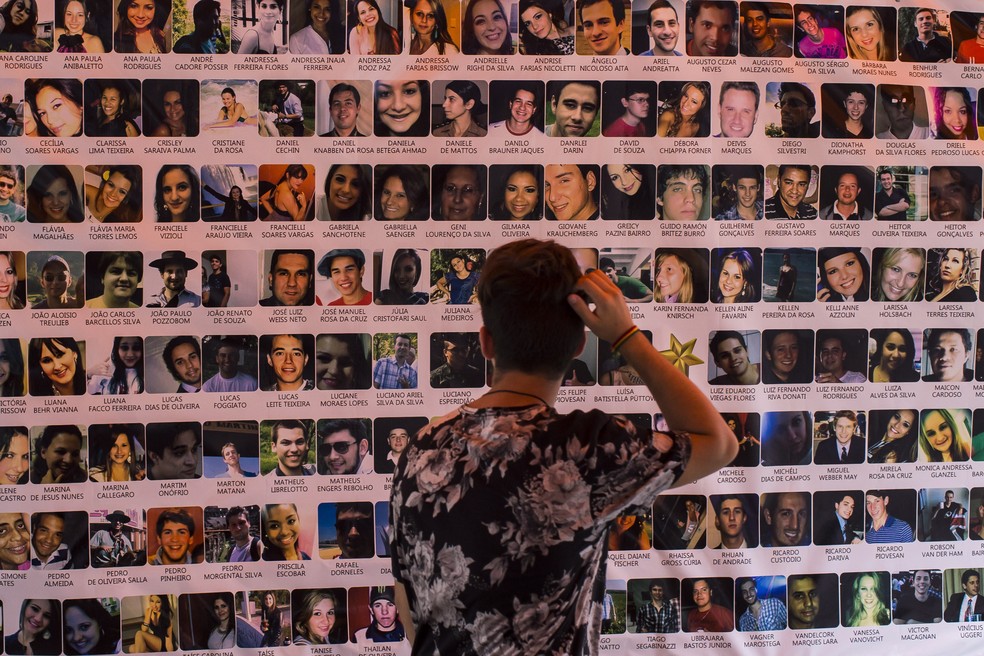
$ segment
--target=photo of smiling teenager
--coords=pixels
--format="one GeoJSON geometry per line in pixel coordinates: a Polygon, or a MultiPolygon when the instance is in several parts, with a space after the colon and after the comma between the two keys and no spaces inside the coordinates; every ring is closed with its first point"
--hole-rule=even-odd
{"type": "Polygon", "coordinates": [[[354,305],[368,305],[372,303],[372,293],[365,289],[363,285],[363,279],[365,272],[365,258],[363,252],[357,249],[332,249],[319,261],[318,270],[319,275],[330,279],[340,297],[327,304],[331,306],[354,305]]]}
{"type": "Polygon", "coordinates": [[[427,136],[429,131],[430,86],[427,80],[400,80],[390,81],[378,80],[374,86],[374,132],[376,136],[386,137],[413,136],[427,136]]]}

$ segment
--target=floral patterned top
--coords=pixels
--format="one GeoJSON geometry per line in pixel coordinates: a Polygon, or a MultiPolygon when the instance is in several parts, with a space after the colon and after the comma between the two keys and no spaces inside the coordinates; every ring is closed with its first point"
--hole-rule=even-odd
{"type": "Polygon", "coordinates": [[[690,437],[683,433],[637,435],[633,423],[597,410],[561,415],[540,404],[521,408],[461,408],[424,428],[411,442],[394,475],[391,502],[393,576],[406,586],[417,631],[414,653],[467,654],[595,654],[598,648],[606,562],[605,537],[614,518],[630,509],[647,506],[680,476],[690,456],[690,437]]]}

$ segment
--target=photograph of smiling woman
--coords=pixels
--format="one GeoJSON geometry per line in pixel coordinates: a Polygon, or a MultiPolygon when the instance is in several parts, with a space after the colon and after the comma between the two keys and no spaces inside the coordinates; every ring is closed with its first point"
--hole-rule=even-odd
{"type": "Polygon", "coordinates": [[[81,136],[83,127],[83,101],[82,84],[79,80],[69,79],[27,79],[25,83],[25,102],[30,112],[25,112],[24,125],[25,136],[66,138],[81,136]]]}
{"type": "Polygon", "coordinates": [[[83,429],[86,427],[72,424],[32,427],[34,453],[31,468],[31,482],[37,484],[62,484],[86,482],[88,478],[84,467],[85,463],[86,443],[83,429]]]}
{"type": "Polygon", "coordinates": [[[171,45],[170,24],[171,4],[170,0],[118,0],[116,8],[116,29],[114,35],[114,50],[118,53],[159,54],[169,52],[171,45]]]}
{"type": "Polygon", "coordinates": [[[374,86],[374,134],[379,137],[410,137],[427,136],[430,131],[429,119],[430,107],[430,83],[426,80],[377,80],[374,86]]]}
{"type": "Polygon", "coordinates": [[[869,297],[870,270],[867,256],[868,248],[840,247],[819,248],[818,255],[818,267],[817,300],[824,302],[850,302],[867,301],[869,297]]]}
{"type": "Polygon", "coordinates": [[[118,79],[114,80],[87,80],[84,89],[84,102],[86,113],[84,121],[86,136],[97,137],[132,137],[140,135],[140,131],[134,119],[139,118],[140,106],[140,81],[133,79],[118,79]]]}
{"type": "Polygon", "coordinates": [[[156,177],[154,205],[157,222],[189,222],[198,221],[200,217],[201,194],[200,183],[197,172],[191,166],[184,164],[169,164],[161,167],[156,177]]]}
{"type": "Polygon", "coordinates": [[[462,53],[473,55],[509,55],[515,53],[515,45],[510,27],[513,22],[511,18],[517,11],[516,2],[508,2],[508,7],[499,0],[469,0],[462,21],[462,53]]]}
{"type": "Polygon", "coordinates": [[[60,601],[52,599],[24,599],[15,622],[9,622],[16,630],[4,638],[4,651],[8,654],[23,654],[30,653],[36,656],[53,656],[62,652],[60,613],[60,601]]]}
{"type": "Polygon", "coordinates": [[[82,176],[82,167],[57,164],[28,167],[27,210],[27,221],[35,223],[80,223],[83,219],[83,207],[79,190],[82,176]]]}
{"type": "Polygon", "coordinates": [[[32,396],[55,396],[80,395],[85,393],[85,363],[80,343],[71,337],[31,338],[28,347],[28,367],[29,391],[32,396]]]}
{"type": "Polygon", "coordinates": [[[120,649],[119,641],[121,632],[118,600],[110,598],[105,599],[73,599],[64,602],[63,611],[65,653],[71,656],[114,654],[119,653],[120,649]],[[110,608],[115,608],[115,612],[111,612],[110,608]]]}
{"type": "Polygon", "coordinates": [[[121,165],[86,167],[87,182],[84,186],[86,205],[86,214],[90,222],[101,223],[129,223],[138,222],[142,219],[141,207],[142,201],[141,184],[142,175],[140,166],[121,165]]]}
{"type": "Polygon", "coordinates": [[[926,252],[920,248],[875,248],[873,252],[873,284],[870,298],[874,301],[887,302],[908,302],[921,300],[925,281],[926,265],[926,252]]]}

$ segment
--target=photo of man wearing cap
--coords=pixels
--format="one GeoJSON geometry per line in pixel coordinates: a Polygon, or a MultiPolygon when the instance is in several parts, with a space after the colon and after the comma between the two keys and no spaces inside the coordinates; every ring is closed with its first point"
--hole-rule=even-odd
{"type": "Polygon", "coordinates": [[[336,291],[340,294],[340,298],[327,302],[328,306],[367,305],[372,305],[372,293],[363,287],[363,281],[365,270],[365,257],[362,251],[357,249],[332,249],[320,261],[317,268],[319,275],[330,279],[336,291]]]}
{"type": "MultiPolygon", "coordinates": [[[[51,253],[43,263],[38,277],[42,299],[32,304],[33,309],[70,309],[82,307],[82,299],[72,293],[76,291],[73,287],[74,281],[69,263],[62,255],[51,253]]],[[[28,257],[29,271],[33,257],[36,253],[30,253],[28,257]]],[[[32,290],[33,285],[29,284],[29,298],[32,290]]],[[[64,253],[70,257],[78,254],[64,253]]],[[[79,271],[81,271],[81,262],[79,262],[79,271]]]]}
{"type": "Polygon", "coordinates": [[[354,642],[358,645],[379,642],[400,642],[406,640],[406,634],[395,603],[394,588],[390,586],[375,586],[369,589],[369,612],[372,620],[367,627],[354,631],[354,642]]]}
{"type": "Polygon", "coordinates": [[[150,266],[157,269],[161,275],[164,285],[159,294],[151,297],[146,307],[159,308],[199,307],[201,303],[201,296],[185,288],[188,271],[197,267],[199,262],[186,256],[184,251],[178,250],[169,250],[162,253],[161,257],[150,262],[150,266]]]}

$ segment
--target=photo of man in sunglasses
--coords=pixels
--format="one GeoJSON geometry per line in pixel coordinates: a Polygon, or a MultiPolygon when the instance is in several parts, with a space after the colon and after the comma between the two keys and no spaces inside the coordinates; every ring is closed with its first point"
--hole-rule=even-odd
{"type": "Polygon", "coordinates": [[[373,473],[370,449],[368,419],[333,419],[318,421],[318,470],[319,474],[342,475],[365,474],[373,473]]]}

